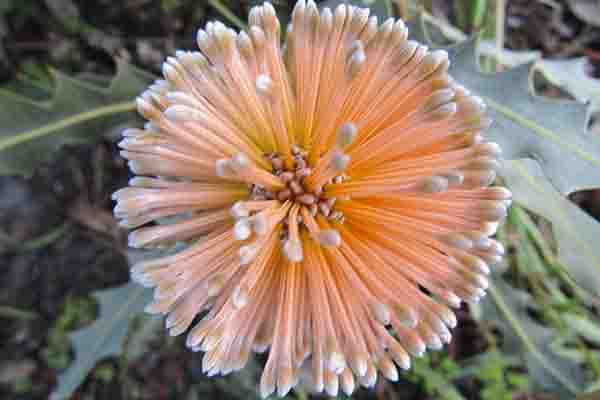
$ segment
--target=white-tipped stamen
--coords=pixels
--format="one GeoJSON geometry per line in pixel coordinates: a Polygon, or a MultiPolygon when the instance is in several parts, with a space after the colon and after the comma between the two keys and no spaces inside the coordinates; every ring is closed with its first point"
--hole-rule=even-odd
{"type": "Polygon", "coordinates": [[[234,236],[236,240],[242,241],[247,239],[252,235],[252,230],[248,218],[243,218],[235,222],[234,228],[234,236]]]}
{"type": "Polygon", "coordinates": [[[240,260],[241,265],[247,265],[251,263],[257,256],[260,249],[257,242],[242,246],[239,250],[240,260]]]}
{"type": "Polygon", "coordinates": [[[346,368],[342,373],[340,376],[340,383],[343,391],[346,395],[347,396],[351,396],[355,389],[355,381],[354,376],[349,368],[346,368]]]}
{"type": "Polygon", "coordinates": [[[217,176],[221,177],[225,177],[229,175],[230,167],[230,160],[228,159],[218,159],[215,163],[215,172],[217,176]]]}
{"type": "Polygon", "coordinates": [[[249,216],[249,212],[244,206],[244,202],[240,201],[236,202],[230,209],[230,214],[235,218],[240,218],[247,217],[249,216]]]}
{"type": "Polygon", "coordinates": [[[424,192],[429,193],[436,193],[445,192],[448,188],[448,181],[445,177],[439,176],[432,176],[427,178],[422,182],[421,187],[424,192]]]}
{"type": "Polygon", "coordinates": [[[239,286],[234,289],[234,290],[232,294],[232,302],[233,304],[236,309],[240,309],[244,307],[248,304],[249,300],[249,294],[247,288],[243,286],[239,286]]]}
{"type": "Polygon", "coordinates": [[[338,131],[337,142],[338,146],[343,149],[347,147],[354,142],[355,139],[358,134],[358,130],[355,124],[351,122],[347,122],[342,125],[338,131]]]}
{"type": "Polygon", "coordinates": [[[262,236],[266,235],[269,231],[269,219],[265,214],[261,213],[256,215],[255,215],[252,220],[252,225],[257,235],[262,236]]]}
{"type": "Polygon", "coordinates": [[[294,240],[287,240],[284,244],[283,248],[283,252],[290,261],[295,262],[301,262],[303,259],[303,253],[302,246],[301,242],[294,240]]]}
{"type": "Polygon", "coordinates": [[[247,156],[245,154],[241,153],[236,153],[231,159],[229,163],[230,166],[235,172],[239,173],[243,171],[248,168],[251,164],[251,162],[247,156]]]}
{"type": "Polygon", "coordinates": [[[353,51],[351,54],[348,65],[350,77],[355,78],[361,70],[366,60],[366,56],[362,42],[356,40],[353,45],[353,51]]]}
{"type": "Polygon", "coordinates": [[[399,375],[396,367],[392,361],[388,357],[384,356],[378,361],[378,365],[379,369],[384,377],[389,380],[393,382],[398,381],[399,375]]]}
{"type": "Polygon", "coordinates": [[[350,163],[351,159],[351,157],[347,154],[345,154],[341,152],[335,152],[332,157],[332,165],[335,170],[339,172],[341,172],[345,171],[350,163]]]}
{"type": "Polygon", "coordinates": [[[338,247],[341,243],[341,237],[338,231],[331,229],[327,230],[322,230],[319,234],[318,240],[321,245],[326,247],[331,246],[338,247]]]}
{"type": "Polygon", "coordinates": [[[273,90],[273,83],[272,79],[268,76],[263,74],[264,75],[259,75],[256,80],[256,89],[258,93],[262,96],[267,97],[267,98],[272,96],[273,90]]]}

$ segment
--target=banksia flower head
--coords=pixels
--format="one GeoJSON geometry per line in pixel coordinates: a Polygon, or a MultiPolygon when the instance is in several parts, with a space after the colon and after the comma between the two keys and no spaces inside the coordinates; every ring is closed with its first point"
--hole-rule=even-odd
{"type": "Polygon", "coordinates": [[[154,289],[154,301],[146,307],[149,312],[167,315],[166,326],[172,336],[187,332],[187,344],[193,351],[204,351],[203,368],[208,375],[226,374],[243,368],[252,353],[270,351],[260,383],[261,395],[284,395],[302,379],[317,391],[352,393],[358,384],[372,388],[379,374],[390,380],[398,379],[398,368],[409,369],[411,355],[420,357],[427,348],[438,349],[450,341],[456,318],[451,309],[483,297],[488,284],[489,265],[499,261],[504,251],[499,243],[490,238],[506,213],[512,195],[504,188],[488,186],[495,180],[499,145],[484,142],[483,132],[491,122],[484,115],[484,103],[448,77],[448,55],[408,40],[404,22],[390,19],[381,24],[367,10],[345,5],[319,11],[313,1],[297,2],[283,49],[280,45],[281,27],[270,3],[251,9],[248,32],[237,33],[218,22],[210,23],[196,35],[200,51],[180,51],[163,63],[164,80],[158,80],[138,98],[138,111],[149,121],[143,129],[127,129],[120,145],[132,171],[139,175],[115,195],[115,213],[124,227],[136,229],[129,236],[131,247],[144,247],[187,242],[190,246],[176,253],[136,265],[132,270],[133,279],[154,289]]]}

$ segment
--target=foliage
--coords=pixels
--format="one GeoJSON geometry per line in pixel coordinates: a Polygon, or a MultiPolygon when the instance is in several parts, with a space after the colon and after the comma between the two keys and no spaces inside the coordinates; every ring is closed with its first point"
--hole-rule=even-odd
{"type": "Polygon", "coordinates": [[[515,254],[511,264],[505,273],[496,276],[494,285],[490,289],[490,297],[475,314],[482,322],[487,321],[503,331],[502,344],[503,354],[521,357],[528,369],[533,388],[560,394],[565,398],[572,398],[573,394],[592,387],[600,375],[598,365],[600,359],[594,349],[594,341],[581,340],[596,336],[600,328],[588,306],[593,300],[593,296],[578,287],[558,264],[556,256],[529,215],[521,207],[512,207],[509,219],[501,235],[509,251],[513,250],[515,254]]]}
{"type": "Polygon", "coordinates": [[[511,362],[500,352],[496,350],[483,354],[479,361],[476,376],[482,382],[483,388],[480,394],[483,400],[512,400],[519,391],[527,389],[528,381],[526,376],[510,369],[518,364],[511,362]]]}
{"type": "Polygon", "coordinates": [[[573,13],[578,17],[589,24],[597,26],[600,25],[600,3],[596,0],[566,0],[573,13]]]}
{"type": "Polygon", "coordinates": [[[118,60],[116,75],[108,87],[103,87],[53,71],[55,87],[51,93],[47,93],[43,88],[37,88],[42,96],[47,95],[52,97],[41,100],[37,100],[0,89],[0,133],[0,174],[21,174],[29,177],[41,163],[47,161],[64,144],[75,144],[97,139],[111,130],[136,118],[134,98],[151,82],[151,76],[133,67],[122,60],[118,60]]]}
{"type": "Polygon", "coordinates": [[[591,113],[600,111],[600,81],[589,76],[586,72],[586,66],[587,60],[584,58],[576,58],[567,60],[538,60],[534,65],[534,71],[540,73],[552,84],[561,88],[570,94],[580,102],[589,102],[591,113]]]}
{"type": "Polygon", "coordinates": [[[600,225],[588,215],[558,193],[554,187],[546,180],[538,163],[530,159],[506,161],[500,172],[512,190],[514,198],[517,203],[543,217],[551,222],[558,249],[558,261],[570,274],[579,285],[596,295],[600,295],[600,250],[595,243],[600,234],[600,225]]]}
{"type": "MultiPolygon", "coordinates": [[[[518,278],[535,276],[537,285],[526,287],[527,291],[517,288],[500,273],[496,274],[488,297],[477,314],[481,321],[494,321],[503,334],[503,354],[520,356],[527,367],[533,389],[550,391],[565,399],[592,387],[598,377],[597,356],[580,340],[576,353],[586,366],[578,364],[556,350],[556,341],[565,335],[575,335],[564,310],[572,307],[596,320],[585,325],[587,329],[599,328],[597,317],[590,316],[589,303],[600,289],[595,241],[598,236],[600,225],[562,196],[575,190],[600,186],[598,160],[600,141],[587,130],[588,107],[574,102],[542,99],[532,93],[532,63],[527,63],[494,75],[480,73],[474,62],[478,54],[474,41],[467,41],[450,49],[454,65],[452,74],[470,90],[484,98],[495,121],[490,132],[492,138],[502,144],[507,159],[499,172],[513,192],[516,205],[511,214],[518,213],[519,217],[509,219],[507,226],[520,232],[521,236],[513,242],[505,243],[513,246],[517,253],[513,263],[521,269],[510,271],[518,278]],[[548,243],[548,236],[541,233],[525,212],[520,209],[520,204],[551,222],[557,248],[555,252],[548,243]],[[558,280],[576,294],[573,300],[559,288],[558,280]],[[534,268],[535,275],[526,275],[523,268],[534,268]],[[532,316],[536,312],[543,316],[541,322],[532,316]],[[583,292],[577,284],[589,291],[583,292]]],[[[594,100],[594,86],[588,86],[584,92],[581,85],[571,83],[582,75],[573,73],[570,79],[552,69],[543,60],[535,64],[550,82],[561,85],[576,98],[594,100]]],[[[435,36],[426,32],[427,27],[422,19],[416,32],[424,38],[435,36]]]]}
{"type": "Polygon", "coordinates": [[[494,122],[489,132],[489,137],[501,145],[506,159],[530,158],[539,162],[545,176],[560,193],[566,194],[579,190],[597,187],[600,182],[600,139],[590,134],[587,129],[587,109],[585,105],[571,101],[552,100],[541,98],[531,93],[530,65],[526,64],[491,75],[482,74],[476,67],[476,49],[472,40],[451,49],[452,59],[451,73],[454,78],[483,99],[488,106],[489,113],[494,122]]]}
{"type": "Polygon", "coordinates": [[[65,300],[64,309],[60,317],[54,323],[48,333],[48,347],[45,349],[44,356],[46,362],[51,368],[60,369],[66,368],[69,362],[69,342],[67,334],[68,331],[90,322],[94,320],[96,315],[96,304],[91,298],[69,297],[65,300]]]}
{"type": "Polygon", "coordinates": [[[124,342],[127,337],[130,320],[142,312],[149,299],[147,290],[133,283],[130,283],[120,287],[93,293],[99,304],[99,315],[94,323],[69,335],[74,347],[75,359],[71,366],[59,376],[58,386],[52,395],[53,399],[67,399],[84,379],[87,373],[99,360],[109,356],[121,354],[124,342]]]}
{"type": "Polygon", "coordinates": [[[457,377],[460,371],[460,367],[450,358],[440,353],[441,354],[426,354],[422,358],[414,360],[410,373],[406,374],[406,379],[420,385],[426,394],[442,400],[464,400],[464,398],[452,383],[452,380],[457,377]]]}

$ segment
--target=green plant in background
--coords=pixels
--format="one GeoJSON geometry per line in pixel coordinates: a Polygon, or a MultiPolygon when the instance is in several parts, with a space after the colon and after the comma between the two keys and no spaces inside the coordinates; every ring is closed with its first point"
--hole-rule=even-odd
{"type": "Polygon", "coordinates": [[[523,373],[519,373],[510,371],[510,365],[499,352],[493,352],[486,355],[491,358],[486,362],[482,362],[480,370],[476,376],[484,384],[481,393],[482,400],[510,400],[514,398],[516,394],[528,388],[528,377],[523,373]]]}
{"type": "Polygon", "coordinates": [[[463,400],[464,398],[453,385],[452,380],[459,376],[461,368],[456,362],[443,353],[430,353],[421,358],[415,360],[410,371],[405,378],[421,386],[422,389],[427,395],[444,400],[463,400]]]}
{"type": "Polygon", "coordinates": [[[467,367],[461,372],[464,374],[471,374],[481,383],[482,387],[480,394],[482,400],[511,400],[520,393],[526,392],[528,388],[529,382],[526,374],[517,370],[520,366],[520,361],[514,357],[508,358],[501,352],[495,349],[477,356],[476,359],[469,360],[466,364],[473,364],[467,367]]]}
{"type": "MultiPolygon", "coordinates": [[[[577,190],[600,187],[600,141],[586,131],[590,108],[580,103],[540,99],[530,93],[532,70],[543,74],[549,82],[560,86],[576,98],[589,101],[596,112],[600,99],[597,82],[585,81],[582,62],[537,60],[534,65],[520,63],[532,56],[503,51],[500,26],[504,26],[501,1],[456,1],[459,27],[466,31],[484,30],[484,37],[495,50],[487,50],[482,65],[487,74],[480,73],[475,62],[477,55],[475,43],[470,40],[449,48],[453,60],[452,75],[469,89],[484,98],[495,121],[490,134],[507,152],[499,174],[513,192],[516,205],[498,236],[511,252],[509,265],[496,273],[488,298],[479,306],[472,309],[473,315],[485,329],[499,328],[503,334],[500,342],[491,341],[489,350],[475,359],[457,362],[443,353],[430,355],[415,361],[413,368],[405,377],[422,388],[426,394],[435,398],[459,400],[463,398],[455,382],[469,376],[482,383],[481,398],[508,400],[522,392],[546,390],[566,399],[600,389],[600,323],[591,306],[598,303],[600,292],[600,225],[566,199],[565,195],[577,190]],[[493,73],[503,65],[517,66],[498,74],[493,73]]],[[[54,87],[49,89],[46,70],[33,65],[26,72],[45,99],[38,101],[6,91],[0,93],[0,173],[29,175],[61,145],[95,140],[135,120],[133,98],[150,83],[152,77],[119,60],[117,74],[108,88],[51,71],[54,87]]],[[[61,376],[55,397],[68,398],[100,358],[122,353],[131,317],[141,312],[147,299],[142,289],[125,287],[98,292],[100,310],[97,322],[73,334],[75,361],[61,376]]],[[[68,366],[69,350],[65,332],[95,318],[94,302],[85,298],[67,300],[63,314],[50,331],[46,361],[56,369],[68,366]]],[[[453,41],[466,38],[464,33],[437,20],[424,9],[411,8],[410,13],[420,13],[410,32],[420,40],[443,38],[453,41]]],[[[211,0],[210,4],[235,26],[244,27],[244,23],[221,2],[211,0]]],[[[371,7],[382,16],[392,10],[390,1],[354,1],[371,7]]],[[[115,373],[110,366],[96,372],[97,378],[110,381],[115,373]]],[[[163,8],[176,7],[178,1],[162,1],[163,8]]],[[[22,382],[19,391],[27,391],[27,382],[22,382]]],[[[412,2],[397,1],[403,6],[412,2]]]]}
{"type": "Polygon", "coordinates": [[[48,346],[44,354],[45,360],[53,369],[63,369],[68,366],[70,358],[70,352],[71,344],[68,336],[68,332],[84,325],[88,324],[94,320],[96,316],[96,304],[91,297],[74,297],[68,296],[65,301],[63,311],[50,329],[48,335],[48,346]]]}
{"type": "Polygon", "coordinates": [[[520,360],[515,357],[507,358],[500,350],[494,349],[478,355],[473,358],[457,362],[444,353],[431,353],[415,361],[411,370],[403,377],[420,386],[424,393],[436,399],[449,400],[464,400],[464,398],[456,387],[456,383],[462,379],[474,379],[481,388],[479,394],[482,400],[512,400],[515,396],[528,390],[529,380],[526,374],[517,370],[521,365],[520,360]]]}

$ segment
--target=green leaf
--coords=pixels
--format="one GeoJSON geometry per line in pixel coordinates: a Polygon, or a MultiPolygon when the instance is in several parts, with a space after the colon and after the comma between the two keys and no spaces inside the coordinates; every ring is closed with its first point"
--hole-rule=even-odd
{"type": "Polygon", "coordinates": [[[587,353],[576,347],[571,343],[570,344],[569,339],[574,339],[575,335],[576,336],[574,332],[569,332],[568,337],[558,337],[552,341],[549,347],[553,353],[570,360],[578,364],[585,364],[588,360],[589,356],[594,357],[600,359],[600,351],[596,350],[587,350],[587,353]]]}
{"type": "MultiPolygon", "coordinates": [[[[132,282],[119,287],[102,290],[92,293],[98,302],[99,307],[98,316],[94,323],[74,332],[69,335],[73,345],[75,357],[71,364],[58,378],[58,385],[50,397],[54,400],[60,400],[69,398],[82,382],[99,360],[111,356],[119,356],[124,350],[124,346],[128,337],[131,322],[141,313],[152,298],[152,291],[132,282]]],[[[130,265],[147,258],[151,258],[161,253],[157,251],[151,251],[131,250],[128,254],[128,261],[130,265]]]]}
{"type": "Polygon", "coordinates": [[[115,127],[125,124],[136,118],[134,98],[153,80],[150,75],[120,60],[117,63],[117,73],[109,87],[103,87],[70,77],[58,71],[53,71],[55,82],[55,89],[50,100],[38,101],[18,95],[7,90],[0,89],[0,174],[19,174],[30,177],[37,166],[41,163],[49,160],[62,145],[75,144],[98,139],[115,127]]]}
{"type": "Polygon", "coordinates": [[[571,398],[580,391],[583,384],[583,372],[577,364],[552,352],[550,347],[555,335],[555,331],[534,321],[528,311],[528,307],[533,305],[534,301],[528,293],[514,288],[500,279],[496,279],[494,284],[490,285],[489,294],[484,303],[486,320],[497,323],[503,334],[502,349],[504,355],[519,355],[523,358],[527,367],[533,388],[547,391],[558,394],[563,398],[571,398]]]}
{"type": "Polygon", "coordinates": [[[574,14],[583,21],[589,24],[596,26],[600,26],[600,2],[597,0],[566,0],[573,13],[574,14]]]}
{"type": "MultiPolygon", "coordinates": [[[[450,73],[456,81],[462,84],[473,93],[481,97],[488,106],[488,112],[494,123],[486,134],[491,140],[497,142],[502,146],[505,158],[510,159],[530,158],[538,161],[543,169],[544,173],[561,194],[567,194],[577,190],[596,188],[600,186],[600,138],[592,135],[588,130],[588,106],[574,101],[549,99],[533,95],[531,78],[533,63],[523,64],[496,74],[483,74],[479,69],[476,61],[480,53],[477,49],[476,40],[470,39],[448,48],[451,60],[450,73]]],[[[441,37],[446,31],[453,34],[452,40],[458,40],[462,33],[457,33],[446,26],[432,26],[433,17],[422,17],[409,25],[411,36],[418,40],[431,43],[430,37],[441,37]]]]}
{"type": "Polygon", "coordinates": [[[544,173],[561,193],[566,194],[577,190],[593,188],[600,186],[600,138],[592,136],[587,130],[587,114],[585,105],[572,101],[560,101],[541,98],[531,93],[530,72],[531,64],[525,64],[494,75],[486,75],[479,72],[475,62],[475,46],[473,42],[467,42],[454,48],[452,58],[451,75],[474,93],[482,98],[488,106],[488,112],[494,122],[487,135],[490,139],[500,144],[507,159],[531,158],[538,161],[543,169],[544,173]]]}
{"type": "MultiPolygon", "coordinates": [[[[600,138],[594,137],[586,130],[589,114],[587,106],[573,101],[560,101],[545,99],[534,95],[532,89],[532,63],[521,65],[498,74],[484,75],[479,71],[476,61],[482,52],[477,50],[475,40],[468,40],[449,49],[452,62],[451,75],[488,104],[488,112],[495,122],[489,132],[491,139],[501,144],[507,159],[516,159],[504,163],[500,172],[507,184],[513,191],[516,202],[548,219],[552,224],[558,246],[558,260],[577,283],[595,295],[600,292],[600,251],[593,241],[600,235],[600,225],[562,196],[567,192],[600,186],[600,138]]],[[[551,345],[556,339],[557,331],[540,324],[529,315],[527,307],[535,305],[535,299],[528,294],[512,288],[499,276],[494,278],[489,297],[479,308],[479,317],[489,321],[498,321],[503,334],[502,341],[505,353],[523,356],[534,387],[560,394],[560,398],[572,399],[576,393],[582,390],[584,377],[581,369],[571,357],[554,353],[551,345]]],[[[465,38],[463,33],[436,21],[434,17],[428,15],[427,22],[423,17],[412,25],[412,35],[422,41],[430,37],[443,38],[459,41],[465,38]],[[428,34],[428,24],[435,24],[434,34],[428,34]]],[[[486,50],[485,55],[495,57],[505,64],[505,54],[495,55],[486,50]]],[[[519,64],[520,60],[510,56],[510,64],[519,64]]]]}
{"type": "Polygon", "coordinates": [[[566,91],[579,101],[584,102],[589,102],[591,107],[591,112],[596,112],[600,110],[600,80],[590,77],[585,70],[587,60],[583,57],[565,60],[539,60],[533,65],[533,70],[540,73],[551,83],[561,88],[566,91]]]}
{"type": "Polygon", "coordinates": [[[551,222],[558,249],[558,260],[566,268],[569,275],[583,288],[596,295],[600,295],[600,247],[597,243],[600,233],[600,225],[593,219],[575,205],[562,196],[546,178],[539,164],[535,160],[524,159],[503,162],[500,173],[513,192],[513,197],[516,202],[531,211],[545,218],[551,222]]]}
{"type": "Polygon", "coordinates": [[[477,50],[481,56],[491,57],[504,66],[513,68],[523,64],[530,63],[537,60],[541,57],[541,53],[535,50],[529,51],[522,51],[524,50],[517,51],[503,48],[499,49],[493,41],[489,40],[479,40],[477,50]]]}
{"type": "Polygon", "coordinates": [[[591,320],[585,317],[580,315],[570,314],[565,314],[564,317],[569,327],[576,333],[582,336],[588,341],[593,343],[596,345],[600,345],[600,324],[592,322],[591,320]]]}
{"type": "Polygon", "coordinates": [[[150,291],[132,282],[119,287],[100,291],[93,293],[99,304],[99,316],[96,321],[89,326],[76,331],[69,335],[73,343],[75,358],[70,367],[58,377],[58,386],[51,395],[51,399],[67,399],[75,391],[98,361],[106,357],[120,355],[123,349],[123,344],[127,336],[130,322],[135,316],[142,312],[151,297],[150,291]]]}
{"type": "Polygon", "coordinates": [[[424,386],[424,390],[431,395],[435,395],[435,399],[448,400],[465,400],[464,398],[456,388],[452,382],[453,368],[459,369],[450,359],[445,359],[451,363],[450,368],[444,368],[443,362],[435,367],[432,366],[432,360],[431,355],[427,355],[420,359],[415,359],[412,368],[408,373],[407,378],[411,380],[415,380],[424,386]]]}

